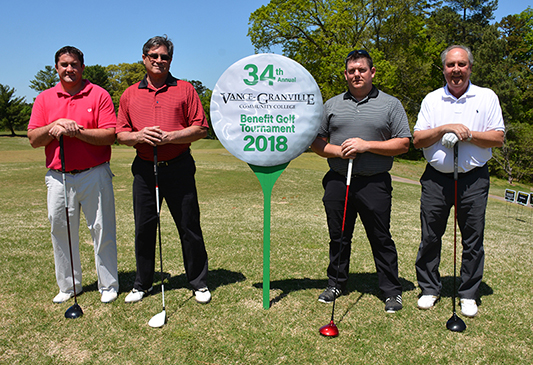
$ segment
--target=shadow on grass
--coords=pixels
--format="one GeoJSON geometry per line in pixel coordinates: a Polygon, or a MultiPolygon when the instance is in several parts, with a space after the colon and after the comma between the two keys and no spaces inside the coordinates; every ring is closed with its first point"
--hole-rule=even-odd
{"type": "MultiPolygon", "coordinates": [[[[454,277],[452,276],[441,277],[442,285],[443,285],[441,293],[441,297],[446,297],[451,298],[453,289],[453,281],[454,277]]],[[[491,295],[494,293],[492,288],[484,282],[482,281],[479,288],[478,297],[478,305],[483,296],[491,295]]],[[[457,276],[455,286],[456,292],[460,284],[460,278],[457,276]]],[[[457,297],[457,292],[456,295],[457,297]]]]}
{"type": "Polygon", "coordinates": [[[18,137],[27,138],[27,135],[15,134],[14,135],[10,133],[11,134],[0,134],[0,137],[18,137]]]}
{"type": "MultiPolygon", "coordinates": [[[[246,278],[241,272],[235,272],[223,269],[218,269],[214,270],[209,270],[208,285],[211,292],[222,286],[246,280],[246,278]]],[[[185,274],[181,274],[173,277],[168,273],[164,271],[165,287],[165,291],[186,288],[192,289],[188,282],[185,274]]],[[[135,271],[129,271],[127,272],[119,272],[119,293],[127,293],[133,289],[136,273],[135,271]]],[[[152,294],[158,293],[161,291],[160,284],[160,272],[156,270],[154,277],[154,287],[152,294]]],[[[96,281],[89,285],[84,285],[83,289],[85,292],[98,291],[97,282],[96,281]]]]}
{"type": "MultiPolygon", "coordinates": [[[[277,289],[283,292],[270,300],[270,307],[281,300],[290,293],[301,290],[314,289],[325,289],[327,285],[327,279],[315,279],[304,278],[300,279],[291,279],[272,281],[270,284],[271,289],[277,289]]],[[[384,300],[378,286],[378,279],[376,273],[351,273],[348,282],[344,295],[348,295],[352,292],[359,292],[361,295],[366,294],[372,295],[384,300]]],[[[403,292],[415,290],[415,285],[410,281],[400,277],[403,292]]],[[[254,284],[254,287],[259,288],[263,288],[263,282],[254,284]]]]}

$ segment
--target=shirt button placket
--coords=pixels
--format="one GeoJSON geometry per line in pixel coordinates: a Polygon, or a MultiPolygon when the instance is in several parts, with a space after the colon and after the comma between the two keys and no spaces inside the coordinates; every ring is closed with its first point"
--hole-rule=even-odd
{"type": "Polygon", "coordinates": [[[155,125],[156,125],[160,126],[161,116],[161,106],[158,99],[158,93],[156,93],[155,96],[154,104],[155,114],[155,125]]]}

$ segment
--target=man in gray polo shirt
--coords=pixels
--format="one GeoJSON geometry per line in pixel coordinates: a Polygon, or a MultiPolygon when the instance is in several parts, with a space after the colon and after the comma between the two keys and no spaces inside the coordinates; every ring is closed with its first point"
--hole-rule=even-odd
{"type": "Polygon", "coordinates": [[[392,168],[393,156],[408,152],[411,135],[406,114],[400,102],[395,98],[377,89],[372,83],[376,71],[369,53],[363,50],[350,52],[346,59],[344,75],[348,85],[348,91],[332,98],[325,103],[324,117],[316,139],[312,145],[313,151],[319,155],[327,158],[330,169],[323,179],[324,193],[323,202],[325,207],[330,238],[329,249],[330,262],[327,270],[328,280],[327,288],[318,298],[320,302],[328,303],[342,294],[346,287],[348,279],[352,236],[358,213],[365,228],[372,250],[380,287],[385,299],[385,310],[390,314],[402,309],[402,288],[399,280],[397,252],[390,233],[391,195],[392,191],[391,178],[388,172],[392,168]],[[346,216],[344,234],[341,242],[348,159],[354,159],[346,216]]]}

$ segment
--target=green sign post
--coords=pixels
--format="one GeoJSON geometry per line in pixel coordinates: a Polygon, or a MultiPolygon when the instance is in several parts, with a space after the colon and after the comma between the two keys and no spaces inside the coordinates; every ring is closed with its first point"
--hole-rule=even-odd
{"type": "Polygon", "coordinates": [[[289,163],[288,161],[287,163],[275,166],[270,166],[266,167],[249,164],[250,167],[257,177],[261,185],[264,197],[263,232],[263,308],[267,310],[270,306],[270,244],[271,212],[271,196],[274,184],[285,169],[289,163]]]}

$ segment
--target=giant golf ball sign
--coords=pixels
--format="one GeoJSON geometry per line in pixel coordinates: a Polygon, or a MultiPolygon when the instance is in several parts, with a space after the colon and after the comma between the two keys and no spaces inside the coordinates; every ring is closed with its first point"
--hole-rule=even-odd
{"type": "Polygon", "coordinates": [[[236,157],[250,164],[260,166],[274,166],[286,163],[297,157],[307,149],[316,137],[323,114],[323,101],[318,85],[306,69],[296,62],[284,56],[273,54],[258,54],[241,59],[228,68],[219,79],[213,91],[211,102],[211,121],[216,134],[225,148],[236,157]]]}

